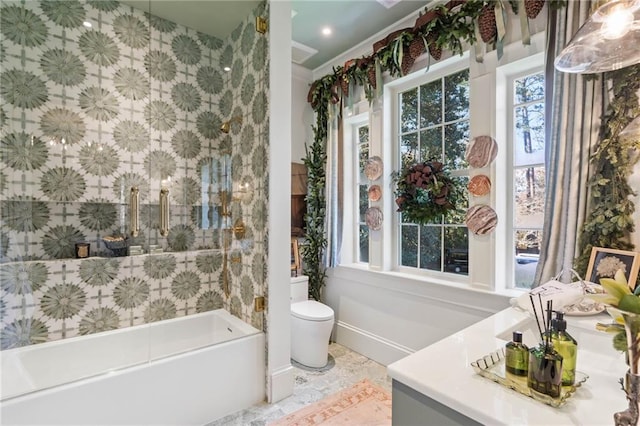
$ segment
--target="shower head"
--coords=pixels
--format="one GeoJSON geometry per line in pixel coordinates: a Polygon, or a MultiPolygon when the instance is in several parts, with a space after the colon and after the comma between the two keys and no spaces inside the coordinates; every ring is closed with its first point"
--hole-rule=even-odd
{"type": "Polygon", "coordinates": [[[231,124],[234,122],[239,122],[237,123],[242,124],[243,121],[242,116],[236,116],[227,121],[222,123],[220,129],[223,133],[228,134],[231,128],[231,124]]]}

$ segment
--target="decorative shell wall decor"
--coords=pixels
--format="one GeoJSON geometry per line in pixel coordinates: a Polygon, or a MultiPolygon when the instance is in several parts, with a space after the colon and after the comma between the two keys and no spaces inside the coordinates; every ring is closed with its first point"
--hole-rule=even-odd
{"type": "Polygon", "coordinates": [[[498,147],[494,138],[484,135],[486,136],[479,136],[474,138],[469,141],[465,155],[466,160],[473,168],[482,168],[491,164],[497,156],[498,147]]]}
{"type": "Polygon", "coordinates": [[[376,231],[381,229],[383,220],[383,216],[382,212],[379,208],[375,207],[371,207],[366,210],[365,215],[365,222],[370,229],[376,231]]]}
{"type": "Polygon", "coordinates": [[[481,204],[480,205],[476,205],[469,208],[466,215],[465,222],[470,231],[477,235],[484,235],[492,232],[495,228],[498,222],[496,213],[490,206],[481,204]]]}
{"type": "Polygon", "coordinates": [[[377,156],[372,156],[374,157],[369,158],[366,165],[364,171],[365,175],[369,180],[374,181],[378,179],[382,175],[383,171],[383,163],[381,158],[377,156]]]}
{"type": "Polygon", "coordinates": [[[381,196],[381,189],[379,185],[371,185],[368,190],[368,197],[370,201],[375,201],[373,202],[380,200],[381,196]]]}
{"type": "Polygon", "coordinates": [[[485,175],[477,175],[470,179],[468,185],[468,189],[471,194],[475,196],[483,196],[489,193],[491,189],[491,181],[489,177],[485,175]]]}

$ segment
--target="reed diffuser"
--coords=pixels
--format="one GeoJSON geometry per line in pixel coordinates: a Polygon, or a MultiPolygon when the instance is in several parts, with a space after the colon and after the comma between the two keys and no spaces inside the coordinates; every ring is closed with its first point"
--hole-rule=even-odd
{"type": "Polygon", "coordinates": [[[540,308],[540,316],[532,295],[529,295],[535,316],[537,325],[540,335],[540,344],[536,347],[530,349],[527,383],[528,387],[536,391],[554,398],[559,398],[561,394],[562,382],[562,356],[556,351],[555,351],[551,342],[551,320],[553,308],[551,299],[547,301],[546,316],[543,309],[542,300],[539,294],[538,297],[540,308]]]}

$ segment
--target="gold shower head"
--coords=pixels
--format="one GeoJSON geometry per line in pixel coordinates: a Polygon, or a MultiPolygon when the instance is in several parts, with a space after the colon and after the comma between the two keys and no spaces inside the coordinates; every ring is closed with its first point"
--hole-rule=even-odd
{"type": "Polygon", "coordinates": [[[242,124],[243,121],[242,116],[236,116],[227,121],[222,123],[220,129],[223,133],[228,134],[231,128],[231,124],[234,122],[239,122],[237,123],[242,124]]]}

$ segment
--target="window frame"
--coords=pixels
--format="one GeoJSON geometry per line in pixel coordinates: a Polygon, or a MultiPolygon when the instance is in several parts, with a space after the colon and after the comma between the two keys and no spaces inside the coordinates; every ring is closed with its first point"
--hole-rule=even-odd
{"type": "MultiPolygon", "coordinates": [[[[397,170],[401,163],[398,144],[400,108],[399,101],[400,93],[416,88],[429,83],[469,68],[470,79],[471,83],[471,69],[467,52],[461,56],[453,57],[431,66],[428,72],[416,72],[386,84],[384,101],[385,107],[384,116],[389,122],[389,131],[384,134],[388,139],[385,145],[391,149],[387,158],[391,158],[388,166],[393,170],[397,170]]],[[[390,266],[392,270],[412,276],[441,280],[465,285],[470,283],[471,279],[470,275],[464,275],[400,265],[401,226],[400,213],[396,213],[395,197],[391,196],[394,210],[385,210],[386,214],[393,213],[390,225],[392,229],[390,238],[392,262],[390,266]]],[[[391,181],[388,189],[392,196],[395,188],[391,181]]],[[[469,119],[471,133],[471,101],[469,119]]],[[[470,86],[470,101],[473,95],[470,86]]],[[[469,244],[469,257],[471,257],[471,248],[469,244]]],[[[453,172],[456,176],[461,174],[458,172],[453,172]]]]}
{"type": "MultiPolygon", "coordinates": [[[[360,259],[360,226],[366,225],[365,221],[360,221],[360,186],[364,184],[367,188],[371,185],[366,179],[361,181],[359,158],[360,160],[360,148],[364,145],[360,140],[360,128],[367,127],[369,135],[367,142],[368,159],[372,156],[371,151],[370,128],[368,120],[356,122],[352,124],[353,152],[353,160],[352,164],[354,179],[354,187],[356,190],[353,199],[353,207],[355,212],[354,219],[355,220],[353,242],[354,246],[353,259],[356,264],[368,265],[370,254],[367,252],[367,262],[360,259]]],[[[367,206],[371,208],[371,201],[367,200],[367,206]]],[[[366,247],[370,247],[369,241],[366,247]]],[[[370,240],[370,230],[368,234],[370,240]]]]}
{"type": "Polygon", "coordinates": [[[515,262],[515,257],[503,255],[510,250],[506,238],[512,218],[507,204],[513,191],[508,180],[506,138],[507,133],[505,95],[506,89],[505,76],[543,64],[546,44],[544,30],[532,35],[530,45],[525,46],[518,40],[505,45],[502,58],[498,59],[495,52],[487,52],[482,63],[476,62],[472,52],[468,50],[461,55],[453,55],[429,66],[426,54],[416,61],[416,71],[406,76],[394,79],[385,74],[382,95],[371,102],[367,101],[361,93],[360,101],[343,109],[344,165],[346,169],[352,156],[349,124],[361,117],[369,117],[370,139],[370,156],[378,155],[383,159],[384,169],[382,178],[375,182],[383,188],[380,202],[372,203],[383,210],[384,219],[382,229],[371,234],[369,241],[369,265],[353,263],[353,228],[348,226],[354,214],[351,204],[353,195],[346,189],[353,185],[352,170],[345,170],[345,192],[342,261],[340,267],[352,268],[356,271],[368,270],[379,273],[389,279],[399,279],[403,282],[439,286],[504,295],[511,297],[518,296],[524,291],[506,283],[505,256],[515,262]],[[455,281],[456,274],[425,271],[410,268],[405,272],[398,270],[397,234],[399,230],[391,172],[399,161],[395,143],[397,119],[393,111],[397,108],[397,92],[419,85],[418,79],[432,80],[468,67],[470,71],[470,137],[481,135],[492,135],[498,143],[498,154],[491,166],[483,169],[470,169],[469,178],[479,173],[489,176],[493,185],[490,194],[479,200],[470,196],[470,205],[481,203],[491,205],[498,215],[498,225],[492,234],[479,237],[469,234],[469,275],[455,281]]]}
{"type": "Polygon", "coordinates": [[[343,229],[342,264],[350,264],[363,267],[370,265],[371,255],[371,236],[369,240],[369,262],[361,262],[359,258],[359,188],[358,147],[358,129],[365,125],[369,126],[369,156],[373,155],[371,151],[371,125],[369,113],[365,108],[359,108],[355,105],[354,110],[364,109],[364,112],[357,114],[348,114],[343,120],[343,150],[344,160],[343,164],[344,188],[343,215],[343,229]]]}
{"type": "MultiPolygon", "coordinates": [[[[543,156],[543,162],[527,166],[517,166],[515,159],[515,128],[516,124],[514,114],[516,103],[514,99],[514,87],[515,81],[523,77],[539,73],[544,74],[544,64],[538,60],[528,60],[526,65],[515,63],[505,67],[504,79],[506,99],[506,108],[509,112],[506,118],[507,161],[505,166],[508,179],[507,191],[509,195],[507,202],[507,212],[508,228],[506,232],[506,242],[505,253],[511,252],[513,256],[507,256],[505,288],[510,289],[528,291],[529,289],[516,286],[516,274],[515,231],[520,228],[516,227],[515,179],[515,171],[529,167],[544,167],[546,172],[548,168],[548,145],[545,139],[545,152],[543,156]]],[[[547,95],[546,90],[542,102],[546,101],[547,95]]],[[[545,176],[545,194],[547,189],[545,176]]],[[[545,128],[547,118],[545,115],[545,128]]],[[[544,230],[542,224],[540,231],[544,230]]]]}

